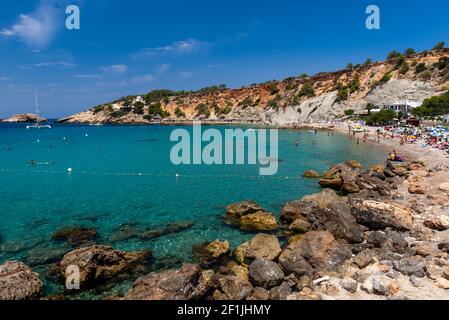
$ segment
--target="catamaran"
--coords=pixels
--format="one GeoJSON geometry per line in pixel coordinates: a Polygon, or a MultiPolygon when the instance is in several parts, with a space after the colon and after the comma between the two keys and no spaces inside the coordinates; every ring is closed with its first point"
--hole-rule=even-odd
{"type": "Polygon", "coordinates": [[[41,125],[40,122],[39,111],[38,100],[36,91],[34,92],[35,100],[36,118],[36,124],[31,126],[27,126],[26,129],[50,129],[53,128],[49,125],[41,125]]]}

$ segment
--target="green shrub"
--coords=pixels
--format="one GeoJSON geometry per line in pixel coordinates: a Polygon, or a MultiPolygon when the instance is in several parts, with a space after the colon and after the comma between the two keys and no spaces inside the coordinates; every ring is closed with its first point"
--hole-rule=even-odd
{"type": "Polygon", "coordinates": [[[412,48],[409,48],[405,50],[404,55],[408,57],[413,55],[417,52],[412,48]]]}
{"type": "Polygon", "coordinates": [[[279,93],[278,83],[276,82],[272,82],[271,84],[270,82],[268,89],[271,95],[277,95],[275,94],[279,93]]]}
{"type": "Polygon", "coordinates": [[[437,96],[426,99],[420,107],[413,109],[413,114],[420,117],[429,116],[435,117],[440,115],[449,114],[449,91],[444,94],[440,96],[437,96]]]}
{"type": "Polygon", "coordinates": [[[421,73],[427,70],[426,65],[425,63],[419,63],[418,65],[417,63],[415,70],[417,73],[421,73]]]}
{"type": "Polygon", "coordinates": [[[437,50],[438,51],[444,49],[445,45],[445,42],[439,42],[433,49],[433,50],[437,50]]]}
{"type": "Polygon", "coordinates": [[[346,109],[348,110],[344,110],[346,111],[344,112],[346,116],[350,116],[354,115],[355,112],[354,109],[346,109]]]}
{"type": "Polygon", "coordinates": [[[100,105],[93,108],[93,113],[96,114],[100,113],[100,112],[104,111],[106,106],[104,105],[100,105]]]}
{"type": "Polygon", "coordinates": [[[305,97],[303,96],[310,97],[314,97],[315,95],[315,91],[312,85],[308,82],[307,82],[305,83],[304,83],[300,90],[298,94],[299,97],[305,97]]]}
{"type": "Polygon", "coordinates": [[[134,103],[134,107],[133,112],[136,114],[143,115],[144,111],[144,106],[145,106],[143,102],[138,101],[134,103]]]}
{"type": "Polygon", "coordinates": [[[158,115],[162,117],[163,118],[169,117],[170,115],[171,114],[161,108],[161,103],[158,101],[148,106],[148,114],[153,116],[158,115]]]}
{"type": "Polygon", "coordinates": [[[186,116],[186,114],[181,110],[179,106],[177,108],[176,106],[174,113],[175,111],[175,115],[179,118],[185,118],[186,116]]]}
{"type": "Polygon", "coordinates": [[[430,71],[425,71],[423,72],[419,75],[420,79],[424,80],[425,81],[429,81],[431,79],[432,75],[430,71]]]}
{"type": "Polygon", "coordinates": [[[369,65],[372,64],[372,59],[371,58],[367,58],[367,59],[363,64],[364,68],[365,67],[369,65]]]}
{"type": "Polygon", "coordinates": [[[382,110],[376,113],[371,114],[367,119],[366,122],[369,125],[387,125],[391,124],[394,119],[397,115],[396,114],[393,110],[389,109],[382,109],[382,110]]]}
{"type": "Polygon", "coordinates": [[[197,116],[198,117],[202,115],[209,117],[210,115],[209,107],[205,104],[203,103],[201,103],[197,105],[195,109],[197,113],[196,117],[197,116]]]}
{"type": "Polygon", "coordinates": [[[408,62],[404,60],[400,68],[399,69],[399,73],[403,75],[404,75],[408,72],[410,68],[408,62]]]}
{"type": "Polygon", "coordinates": [[[388,54],[387,59],[388,61],[392,61],[397,59],[403,56],[402,55],[402,54],[396,50],[394,50],[388,54]]]}

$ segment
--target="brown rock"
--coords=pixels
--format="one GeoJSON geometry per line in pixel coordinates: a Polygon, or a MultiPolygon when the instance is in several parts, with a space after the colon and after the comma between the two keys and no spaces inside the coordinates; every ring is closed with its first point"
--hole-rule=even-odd
{"type": "Polygon", "coordinates": [[[262,211],[257,212],[252,214],[245,215],[240,218],[240,226],[243,230],[252,231],[271,231],[277,229],[278,225],[275,217],[270,213],[262,211]]]}
{"type": "Polygon", "coordinates": [[[43,286],[38,274],[32,271],[33,270],[21,262],[15,261],[8,261],[0,265],[0,300],[31,300],[39,298],[42,292],[43,286]]]}
{"type": "Polygon", "coordinates": [[[241,217],[246,215],[255,213],[259,211],[263,211],[262,207],[261,207],[257,204],[255,202],[247,201],[243,201],[241,202],[232,204],[227,206],[226,209],[227,218],[230,219],[234,219],[239,220],[241,217]]]}
{"type": "Polygon", "coordinates": [[[339,244],[335,239],[332,234],[326,231],[312,231],[305,234],[301,240],[291,243],[281,254],[279,258],[279,262],[287,274],[294,273],[300,276],[309,274],[313,269],[327,271],[332,271],[339,267],[343,262],[351,256],[351,253],[349,249],[339,244]]]}
{"type": "Polygon", "coordinates": [[[56,231],[52,236],[52,240],[61,241],[67,241],[69,244],[77,246],[77,245],[81,245],[95,239],[97,235],[97,232],[95,228],[73,227],[67,228],[56,231]]]}
{"type": "Polygon", "coordinates": [[[442,215],[440,216],[434,217],[430,219],[425,221],[424,224],[427,227],[434,230],[443,231],[449,229],[449,216],[446,216],[442,215]]]}
{"type": "Polygon", "coordinates": [[[132,287],[126,295],[124,299],[127,300],[186,300],[191,299],[200,278],[201,270],[197,265],[188,264],[177,270],[170,270],[158,273],[151,273],[136,280],[132,287]]]}
{"type": "Polygon", "coordinates": [[[414,221],[412,211],[410,208],[396,202],[388,200],[389,201],[382,202],[371,200],[365,200],[361,201],[351,202],[353,215],[356,217],[357,222],[370,228],[375,230],[380,229],[384,229],[388,227],[394,228],[400,230],[411,230],[414,221]]]}
{"type": "Polygon", "coordinates": [[[398,292],[400,288],[400,284],[399,281],[395,280],[391,282],[388,287],[389,293],[392,295],[396,295],[398,292]]]}
{"type": "Polygon", "coordinates": [[[217,284],[217,289],[213,294],[212,298],[215,300],[243,300],[249,296],[253,292],[253,287],[250,282],[240,277],[236,276],[221,276],[216,280],[217,284]]]}
{"type": "Polygon", "coordinates": [[[304,233],[308,232],[311,228],[311,224],[307,221],[300,219],[296,219],[289,225],[288,229],[293,232],[304,233]]]}
{"type": "Polygon", "coordinates": [[[250,241],[244,243],[237,248],[234,253],[236,260],[240,263],[249,262],[256,259],[264,259],[272,261],[278,257],[281,252],[281,248],[277,237],[273,235],[265,234],[256,234],[250,241]]]}
{"type": "Polygon", "coordinates": [[[320,174],[313,170],[306,170],[303,175],[304,177],[309,178],[319,178],[320,176],[320,174]]]}
{"type": "Polygon", "coordinates": [[[205,243],[198,245],[193,246],[193,254],[196,259],[201,263],[206,264],[217,260],[228,253],[230,248],[230,245],[228,241],[222,242],[218,240],[213,240],[215,241],[205,243]]]}
{"type": "Polygon", "coordinates": [[[122,273],[133,271],[137,267],[147,264],[147,260],[151,257],[151,252],[147,251],[141,252],[134,252],[130,253],[113,249],[113,248],[105,246],[95,245],[96,246],[83,247],[67,253],[59,263],[53,268],[52,272],[63,281],[65,280],[67,267],[73,265],[78,267],[80,271],[80,287],[83,289],[87,287],[92,287],[110,280],[122,273]]]}

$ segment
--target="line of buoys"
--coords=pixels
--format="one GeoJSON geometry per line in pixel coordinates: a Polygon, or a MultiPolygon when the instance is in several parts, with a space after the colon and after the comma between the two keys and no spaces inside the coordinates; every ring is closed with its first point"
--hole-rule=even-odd
{"type": "MultiPolygon", "coordinates": [[[[175,173],[177,174],[169,173],[146,173],[138,172],[140,173],[112,172],[95,172],[83,171],[81,170],[76,172],[77,175],[102,175],[106,176],[129,177],[173,177],[177,178],[181,177],[186,178],[234,178],[257,179],[263,179],[298,180],[303,179],[302,175],[300,176],[272,176],[250,175],[227,174],[211,175],[197,175],[185,174],[175,173]]],[[[69,167],[65,171],[53,170],[42,170],[8,169],[0,169],[0,172],[5,173],[28,173],[51,174],[75,174],[73,168],[69,167]]]]}

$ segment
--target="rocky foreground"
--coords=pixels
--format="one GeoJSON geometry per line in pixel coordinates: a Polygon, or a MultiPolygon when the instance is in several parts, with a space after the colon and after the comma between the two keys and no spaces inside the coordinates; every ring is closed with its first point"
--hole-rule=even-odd
{"type": "Polygon", "coordinates": [[[2,120],[2,122],[15,123],[33,123],[37,121],[39,118],[39,122],[47,122],[47,119],[40,117],[36,116],[38,115],[27,113],[29,114],[20,114],[14,115],[11,117],[7,119],[2,120]]]}
{"type": "MultiPolygon", "coordinates": [[[[305,172],[305,176],[318,180],[324,191],[287,204],[282,209],[279,221],[256,203],[248,201],[228,205],[224,222],[255,233],[254,238],[232,250],[228,241],[217,240],[195,246],[192,250],[197,264],[184,264],[180,269],[149,273],[138,278],[125,296],[111,296],[107,299],[144,300],[197,300],[202,299],[231,300],[390,299],[449,299],[449,173],[449,168],[445,166],[429,167],[422,159],[406,163],[390,163],[365,169],[355,160],[336,165],[322,175],[312,171],[305,172]]],[[[79,266],[81,290],[95,288],[133,273],[143,273],[147,268],[151,252],[124,252],[106,246],[81,243],[94,237],[94,230],[58,231],[53,237],[82,245],[78,248],[66,254],[51,267],[50,275],[62,283],[66,281],[68,265],[79,266]]],[[[42,299],[43,286],[38,274],[22,263],[10,261],[0,266],[0,299],[42,299]]],[[[171,232],[172,227],[163,232],[171,232]]],[[[159,236],[152,233],[146,236],[159,236]]]]}

